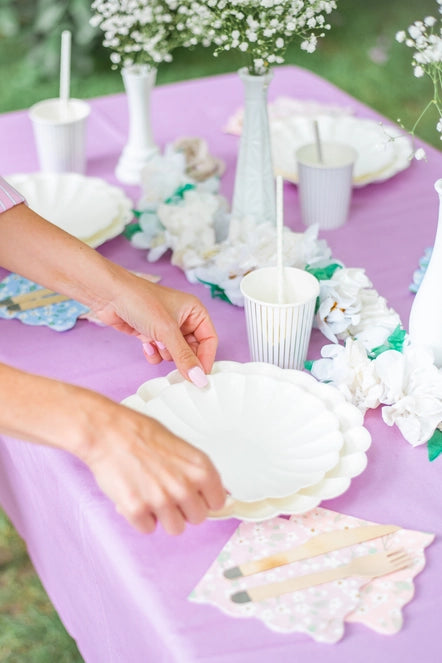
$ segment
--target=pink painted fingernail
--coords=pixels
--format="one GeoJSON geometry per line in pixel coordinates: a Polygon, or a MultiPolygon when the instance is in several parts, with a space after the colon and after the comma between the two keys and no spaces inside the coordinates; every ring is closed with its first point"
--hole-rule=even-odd
{"type": "Polygon", "coordinates": [[[149,356],[153,356],[155,354],[155,350],[151,343],[147,342],[142,344],[144,353],[149,356]]]}
{"type": "Polygon", "coordinates": [[[161,341],[155,341],[155,345],[156,344],[158,348],[163,350],[167,348],[166,347],[161,341]]]}
{"type": "Polygon", "coordinates": [[[196,366],[188,371],[188,376],[191,382],[196,386],[201,388],[208,385],[208,381],[207,377],[201,368],[196,366]]]}

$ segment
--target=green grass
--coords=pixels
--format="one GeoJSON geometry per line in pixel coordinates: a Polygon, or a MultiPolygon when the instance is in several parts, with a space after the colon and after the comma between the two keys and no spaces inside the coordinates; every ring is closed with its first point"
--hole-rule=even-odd
{"type": "MultiPolygon", "coordinates": [[[[303,53],[296,44],[290,47],[286,61],[310,69],[395,121],[399,117],[409,130],[432,95],[431,85],[428,80],[414,78],[411,66],[412,50],[394,41],[395,32],[407,27],[415,20],[436,12],[436,0],[352,0],[338,0],[339,10],[333,18],[333,28],[314,54],[303,53]]],[[[77,663],[82,660],[73,642],[64,629],[50,603],[30,563],[25,547],[4,515],[0,513],[0,546],[12,550],[12,561],[0,567],[0,663],[46,663],[53,660],[59,663],[77,663]]],[[[48,80],[41,80],[35,66],[26,56],[26,43],[22,40],[0,39],[0,112],[27,108],[38,100],[58,95],[58,81],[55,76],[48,80]],[[17,53],[23,53],[23,58],[17,57],[17,53]]],[[[237,70],[241,64],[236,54],[226,54],[215,59],[202,49],[177,52],[172,64],[159,67],[158,84],[237,70]]],[[[71,91],[73,96],[87,98],[123,91],[120,73],[110,69],[107,53],[98,49],[91,73],[85,75],[76,70],[74,53],[71,91]]],[[[437,118],[430,113],[419,126],[417,134],[438,148],[441,144],[435,128],[437,118]]]]}
{"type": "Polygon", "coordinates": [[[54,660],[58,663],[81,663],[82,659],[73,640],[68,635],[47,596],[29,559],[25,546],[4,514],[0,510],[0,557],[6,557],[8,552],[11,559],[0,563],[0,663],[47,663],[54,660]]]}

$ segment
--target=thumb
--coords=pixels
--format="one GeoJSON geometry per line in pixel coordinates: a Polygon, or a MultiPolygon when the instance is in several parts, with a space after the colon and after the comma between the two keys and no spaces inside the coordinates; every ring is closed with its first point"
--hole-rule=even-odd
{"type": "Polygon", "coordinates": [[[208,379],[198,359],[182,335],[179,329],[175,329],[170,333],[168,338],[164,338],[163,342],[171,356],[177,368],[183,377],[191,382],[196,386],[201,388],[208,385],[208,379]]]}

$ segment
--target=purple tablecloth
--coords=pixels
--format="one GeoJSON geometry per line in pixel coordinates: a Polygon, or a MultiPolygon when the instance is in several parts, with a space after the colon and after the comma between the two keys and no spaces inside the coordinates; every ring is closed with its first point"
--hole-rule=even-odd
{"type": "MultiPolygon", "coordinates": [[[[374,440],[368,454],[368,466],[342,497],[322,503],[326,507],[369,520],[385,522],[436,533],[436,541],[427,551],[427,567],[416,580],[416,598],[404,608],[405,626],[396,636],[381,636],[356,623],[347,625],[344,639],[335,645],[318,644],[301,634],[276,634],[254,619],[232,619],[213,607],[188,602],[187,597],[237,526],[237,520],[209,521],[199,526],[189,526],[181,537],[168,537],[160,528],[151,536],[138,535],[115,511],[111,502],[102,495],[87,468],[67,453],[5,438],[0,438],[0,501],[25,541],[44,586],[87,663],[258,663],[303,661],[337,663],[384,661],[389,663],[418,661],[432,663],[440,660],[439,628],[442,590],[441,517],[442,504],[441,461],[428,462],[426,447],[412,448],[395,428],[386,427],[378,412],[370,412],[365,420],[374,440]]],[[[374,286],[400,315],[406,327],[413,296],[407,288],[424,248],[433,243],[439,206],[433,186],[442,173],[441,153],[428,147],[426,162],[413,162],[408,169],[385,182],[354,190],[349,222],[343,228],[323,233],[334,253],[347,266],[364,267],[374,286]]],[[[143,381],[170,372],[172,365],[148,366],[137,340],[82,320],[69,332],[58,333],[42,327],[33,328],[14,320],[0,320],[0,362],[93,388],[119,401],[134,392],[143,381]]],[[[233,74],[160,87],[154,91],[152,107],[154,137],[160,146],[182,135],[206,137],[212,153],[227,161],[221,190],[230,198],[239,138],[222,133],[226,119],[243,103],[241,81],[233,74]]],[[[146,264],[145,255],[120,236],[99,248],[105,256],[131,269],[161,274],[164,284],[195,292],[208,306],[220,336],[218,359],[249,361],[243,310],[211,298],[206,288],[189,284],[180,270],[171,266],[166,258],[152,265],[146,264]]],[[[88,174],[116,183],[113,172],[127,135],[127,109],[123,94],[92,100],[88,145],[88,174]]],[[[381,117],[323,80],[295,67],[277,68],[269,93],[270,100],[282,95],[329,103],[351,105],[360,117],[381,117]]],[[[36,171],[37,160],[30,123],[24,111],[0,116],[1,135],[0,174],[36,171]]],[[[286,184],[285,224],[301,231],[296,186],[286,184]]],[[[315,330],[308,357],[316,358],[325,339],[315,330]]],[[[135,202],[140,193],[136,187],[125,188],[135,202]]]]}

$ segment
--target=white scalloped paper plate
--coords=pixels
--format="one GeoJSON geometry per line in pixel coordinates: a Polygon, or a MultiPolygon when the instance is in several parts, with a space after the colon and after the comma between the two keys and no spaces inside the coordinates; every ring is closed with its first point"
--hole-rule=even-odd
{"type": "Polygon", "coordinates": [[[74,173],[34,173],[5,176],[6,180],[24,196],[30,208],[59,227],[85,242],[94,248],[120,234],[133,216],[132,203],[122,190],[99,178],[86,176],[74,173]]]}
{"type": "Polygon", "coordinates": [[[396,126],[381,123],[371,119],[345,115],[318,114],[314,117],[294,115],[274,120],[270,123],[273,162],[275,171],[289,181],[297,184],[298,178],[295,152],[302,145],[315,142],[313,119],[317,120],[321,139],[326,142],[330,141],[343,142],[355,148],[358,154],[354,168],[353,183],[356,188],[370,183],[383,181],[410,166],[413,149],[411,139],[396,126]]]}
{"type": "Polygon", "coordinates": [[[299,514],[314,508],[324,499],[330,499],[344,493],[352,479],[365,469],[367,461],[365,453],[371,442],[370,434],[363,426],[363,415],[333,387],[318,382],[309,374],[299,371],[283,369],[264,363],[241,363],[222,361],[215,364],[209,379],[209,388],[201,390],[184,380],[177,370],[165,377],[150,380],[143,385],[122,403],[159,420],[175,433],[203,450],[211,457],[230,493],[226,506],[220,511],[212,514],[213,518],[237,517],[246,520],[262,520],[281,514],[299,514]]]}

